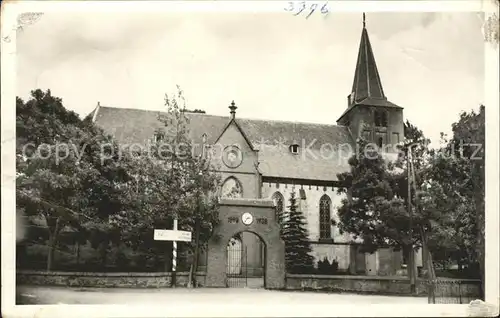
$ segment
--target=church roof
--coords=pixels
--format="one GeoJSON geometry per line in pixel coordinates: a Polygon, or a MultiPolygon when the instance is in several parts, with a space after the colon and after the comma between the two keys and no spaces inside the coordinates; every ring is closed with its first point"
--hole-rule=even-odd
{"type": "MultiPolygon", "coordinates": [[[[333,181],[337,180],[337,173],[347,171],[349,167],[347,160],[350,153],[349,146],[340,147],[345,144],[353,147],[354,141],[347,127],[336,125],[269,120],[237,118],[237,122],[252,144],[254,148],[259,150],[259,169],[264,177],[333,181]],[[299,144],[300,148],[300,154],[292,154],[288,147],[294,143],[299,144]]],[[[120,144],[131,144],[136,143],[144,145],[153,138],[154,133],[164,125],[158,119],[159,111],[153,111],[99,106],[94,114],[95,123],[116,139],[120,144]]],[[[207,144],[213,144],[230,120],[229,116],[218,116],[201,113],[185,113],[189,120],[189,131],[192,142],[201,145],[205,133],[207,144]]]]}

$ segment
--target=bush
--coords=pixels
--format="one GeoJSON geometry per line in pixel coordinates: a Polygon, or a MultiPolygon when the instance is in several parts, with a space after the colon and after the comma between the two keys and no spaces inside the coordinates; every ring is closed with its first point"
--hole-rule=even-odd
{"type": "Polygon", "coordinates": [[[333,275],[338,274],[338,267],[339,265],[337,259],[332,260],[331,264],[325,256],[324,259],[317,262],[317,273],[321,275],[333,275]]]}

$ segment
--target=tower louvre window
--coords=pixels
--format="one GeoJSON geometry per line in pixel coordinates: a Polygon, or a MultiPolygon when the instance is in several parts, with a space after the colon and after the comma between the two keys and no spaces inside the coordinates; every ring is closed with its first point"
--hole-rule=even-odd
{"type": "Polygon", "coordinates": [[[380,127],[387,127],[387,113],[384,111],[375,111],[375,115],[374,113],[375,119],[375,126],[380,127]]]}
{"type": "Polygon", "coordinates": [[[156,142],[160,142],[164,140],[164,134],[162,132],[158,132],[154,134],[154,141],[156,142]]]}

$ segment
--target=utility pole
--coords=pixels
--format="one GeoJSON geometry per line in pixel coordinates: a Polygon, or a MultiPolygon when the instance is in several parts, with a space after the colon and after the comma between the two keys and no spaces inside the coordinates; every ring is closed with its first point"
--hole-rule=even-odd
{"type": "Polygon", "coordinates": [[[200,178],[200,183],[202,194],[198,193],[197,204],[197,213],[195,217],[195,245],[193,259],[190,272],[189,277],[188,287],[196,287],[197,282],[196,279],[196,274],[198,266],[199,253],[200,231],[200,216],[202,209],[202,205],[200,201],[204,199],[203,186],[203,172],[201,171],[197,174],[200,178]]]}
{"type": "Polygon", "coordinates": [[[415,259],[413,243],[413,214],[411,200],[411,184],[412,180],[411,175],[411,162],[412,158],[411,153],[411,147],[412,146],[408,147],[407,162],[407,168],[408,190],[408,201],[409,223],[409,236],[410,240],[409,249],[409,263],[407,269],[410,281],[410,291],[413,295],[416,291],[415,266],[415,259]]]}
{"type": "MultiPolygon", "coordinates": [[[[428,287],[428,303],[435,303],[434,288],[435,273],[434,271],[431,253],[429,249],[426,230],[425,230],[423,225],[419,226],[422,244],[423,268],[427,270],[427,276],[426,276],[428,287]]],[[[412,161],[410,161],[411,174],[413,182],[413,190],[416,195],[415,198],[415,210],[418,211],[422,208],[420,204],[420,200],[417,194],[416,179],[414,166],[412,161]]]]}

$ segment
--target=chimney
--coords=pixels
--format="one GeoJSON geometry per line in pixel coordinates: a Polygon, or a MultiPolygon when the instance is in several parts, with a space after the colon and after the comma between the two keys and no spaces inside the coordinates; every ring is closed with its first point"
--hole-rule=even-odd
{"type": "Polygon", "coordinates": [[[96,109],[95,107],[94,113],[92,118],[92,122],[95,123],[97,116],[98,113],[101,105],[100,104],[99,100],[97,103],[96,109]]]}
{"type": "Polygon", "coordinates": [[[232,104],[229,106],[231,117],[231,119],[234,119],[235,117],[237,107],[236,106],[234,100],[230,103],[232,104]]]}

